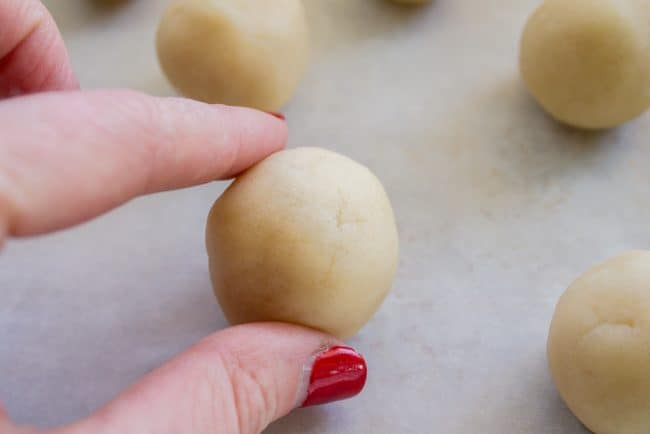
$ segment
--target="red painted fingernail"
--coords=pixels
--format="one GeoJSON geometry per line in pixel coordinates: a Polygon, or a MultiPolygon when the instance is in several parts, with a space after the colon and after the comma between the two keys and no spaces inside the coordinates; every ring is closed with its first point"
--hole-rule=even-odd
{"type": "Polygon", "coordinates": [[[277,112],[266,112],[269,114],[281,120],[286,120],[285,116],[281,113],[277,112]]]}
{"type": "Polygon", "coordinates": [[[313,364],[309,380],[308,393],[302,407],[318,405],[350,398],[359,394],[365,385],[367,374],[367,368],[365,360],[360,354],[350,347],[336,346],[325,351],[317,356],[313,364]]]}

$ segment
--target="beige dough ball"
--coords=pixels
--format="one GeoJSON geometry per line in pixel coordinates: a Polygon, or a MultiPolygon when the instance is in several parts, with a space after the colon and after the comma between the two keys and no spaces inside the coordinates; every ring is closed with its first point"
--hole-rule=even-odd
{"type": "Polygon", "coordinates": [[[623,254],[589,270],[572,284],[560,299],[551,324],[547,348],[549,366],[557,388],[570,409],[589,429],[598,434],[646,434],[650,432],[650,251],[638,251],[623,254]]]}
{"type": "Polygon", "coordinates": [[[343,156],[319,148],[299,148],[274,154],[239,177],[215,203],[208,217],[206,239],[212,281],[215,293],[228,320],[235,324],[260,321],[279,321],[299,324],[324,331],[341,338],[352,336],[368,321],[381,304],[392,284],[398,260],[398,238],[392,209],[384,189],[376,177],[365,167],[343,156]]]}
{"type": "Polygon", "coordinates": [[[546,0],[531,16],[524,31],[520,47],[520,66],[521,74],[529,90],[543,108],[558,120],[577,127],[596,129],[614,127],[639,115],[650,106],[650,40],[648,31],[649,4],[644,0],[546,0]]]}
{"type": "Polygon", "coordinates": [[[157,36],[157,51],[161,66],[171,83],[185,96],[207,102],[251,107],[268,111],[279,110],[292,96],[302,76],[308,61],[309,45],[306,19],[301,0],[172,0],[159,25],[157,36]]]}

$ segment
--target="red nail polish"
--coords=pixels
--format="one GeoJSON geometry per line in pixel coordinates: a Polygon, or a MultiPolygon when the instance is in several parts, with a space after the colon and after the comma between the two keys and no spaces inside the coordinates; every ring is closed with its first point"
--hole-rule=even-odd
{"type": "Polygon", "coordinates": [[[350,347],[338,346],[329,349],[317,356],[312,367],[309,383],[307,397],[301,407],[313,406],[350,398],[360,393],[366,383],[367,371],[366,362],[362,356],[350,347]]]}
{"type": "Polygon", "coordinates": [[[285,116],[281,113],[277,112],[266,112],[269,114],[281,120],[286,120],[285,116]]]}

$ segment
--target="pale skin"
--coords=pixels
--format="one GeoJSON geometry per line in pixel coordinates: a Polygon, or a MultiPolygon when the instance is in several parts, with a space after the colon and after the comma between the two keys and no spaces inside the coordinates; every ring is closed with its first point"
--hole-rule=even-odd
{"type": "MultiPolygon", "coordinates": [[[[0,195],[0,243],[14,237],[34,236],[81,223],[143,194],[191,186],[233,176],[285,145],[288,129],[282,120],[255,110],[205,104],[178,98],[157,98],[127,90],[80,91],[60,34],[48,11],[36,0],[0,0],[0,195]]],[[[300,405],[306,394],[302,368],[320,348],[338,343],[335,339],[315,331],[284,324],[260,324],[235,327],[213,334],[151,373],[86,420],[46,432],[58,434],[178,434],[257,434],[270,423],[300,405]]],[[[0,434],[34,433],[36,429],[16,426],[0,405],[0,434]]]]}

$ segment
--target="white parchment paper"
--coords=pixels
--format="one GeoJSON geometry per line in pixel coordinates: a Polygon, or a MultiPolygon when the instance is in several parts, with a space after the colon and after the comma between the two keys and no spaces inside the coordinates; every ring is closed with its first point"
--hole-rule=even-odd
{"type": "MultiPolygon", "coordinates": [[[[429,8],[403,8],[378,0],[306,0],[315,47],[312,65],[296,97],[285,110],[291,130],[290,146],[319,146],[337,150],[369,166],[383,180],[395,207],[401,238],[401,264],[392,294],[374,319],[351,343],[367,356],[370,372],[367,389],[355,400],[296,412],[268,429],[269,434],[523,433],[558,434],[585,432],[557,397],[545,364],[546,333],[555,302],[566,286],[587,267],[623,250],[650,245],[650,120],[646,116],[608,133],[585,133],[564,128],[549,120],[526,95],[517,75],[517,44],[526,16],[536,7],[537,0],[436,0],[429,8]]],[[[203,244],[204,221],[210,206],[226,184],[211,185],[142,198],[81,227],[45,237],[8,243],[0,258],[0,394],[13,418],[22,422],[52,427],[88,415],[132,382],[183,349],[226,324],[211,293],[203,244]]],[[[100,8],[88,0],[50,0],[46,3],[59,22],[83,87],[131,87],[162,96],[173,94],[158,68],[153,47],[155,27],[165,0],[131,0],[116,8],[100,8]]]]}

